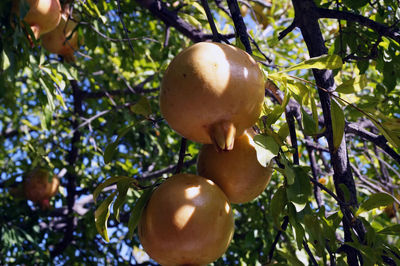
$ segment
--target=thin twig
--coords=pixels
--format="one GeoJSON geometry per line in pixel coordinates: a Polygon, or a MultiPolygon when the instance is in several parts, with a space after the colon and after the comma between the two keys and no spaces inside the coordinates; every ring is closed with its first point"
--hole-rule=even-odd
{"type": "Polygon", "coordinates": [[[186,153],[186,149],[187,139],[183,137],[182,136],[181,142],[179,154],[179,157],[178,162],[176,166],[175,173],[176,174],[180,173],[180,172],[182,169],[184,160],[186,153]]]}
{"type": "Polygon", "coordinates": [[[268,254],[268,261],[271,262],[273,257],[273,254],[276,248],[276,246],[281,236],[283,231],[285,231],[288,225],[289,221],[289,217],[287,216],[286,215],[283,219],[283,221],[281,227],[282,230],[279,230],[276,235],[273,243],[268,254]]]}
{"type": "Polygon", "coordinates": [[[206,14],[208,22],[210,26],[213,36],[213,41],[216,42],[220,42],[220,35],[217,29],[212,15],[207,0],[201,0],[201,3],[206,14]]]}
{"type": "Polygon", "coordinates": [[[122,13],[120,4],[120,0],[117,0],[117,13],[119,17],[122,24],[124,30],[125,36],[128,41],[129,46],[132,52],[132,56],[134,56],[135,52],[134,51],[133,45],[129,37],[129,33],[128,29],[127,29],[123,19],[123,13],[122,13]]]}
{"type": "Polygon", "coordinates": [[[309,247],[306,241],[303,240],[303,246],[305,249],[311,261],[314,266],[318,266],[318,264],[309,247]]]}
{"type": "Polygon", "coordinates": [[[227,1],[231,15],[232,20],[233,20],[236,33],[239,37],[247,52],[251,55],[252,51],[248,37],[247,30],[246,26],[241,15],[239,6],[238,5],[237,0],[227,0],[227,1]]]}

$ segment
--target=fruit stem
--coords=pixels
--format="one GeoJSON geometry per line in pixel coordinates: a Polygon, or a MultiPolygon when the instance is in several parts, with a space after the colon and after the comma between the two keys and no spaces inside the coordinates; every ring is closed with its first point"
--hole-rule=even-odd
{"type": "Polygon", "coordinates": [[[236,129],[233,123],[229,121],[219,121],[210,126],[210,135],[211,139],[218,151],[228,151],[233,149],[235,136],[236,134],[236,129]]]}

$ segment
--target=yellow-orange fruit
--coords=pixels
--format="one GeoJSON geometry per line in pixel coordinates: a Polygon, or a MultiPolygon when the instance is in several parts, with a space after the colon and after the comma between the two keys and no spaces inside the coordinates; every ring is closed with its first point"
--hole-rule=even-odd
{"type": "Polygon", "coordinates": [[[46,34],[42,35],[42,44],[45,49],[52,53],[54,53],[62,56],[69,62],[75,61],[74,56],[74,52],[78,47],[78,36],[77,31],[73,32],[77,24],[77,23],[70,19],[69,20],[67,14],[63,14],[59,24],[56,29],[46,34]]]}
{"type": "Polygon", "coordinates": [[[139,224],[139,238],[143,247],[150,257],[162,265],[204,265],[212,262],[222,256],[228,247],[234,232],[234,220],[230,204],[226,196],[216,184],[211,181],[200,176],[189,174],[177,174],[170,177],[154,191],[141,217],[139,224]]]}
{"type": "Polygon", "coordinates": [[[49,173],[46,169],[38,168],[28,174],[25,179],[23,185],[24,194],[26,198],[34,202],[43,206],[48,204],[48,200],[52,197],[57,193],[60,182],[57,176],[55,174],[52,178],[50,183],[49,180],[49,173]]]}
{"type": "Polygon", "coordinates": [[[219,149],[228,150],[233,149],[234,138],[241,135],[245,129],[253,125],[259,117],[264,97],[264,81],[262,72],[254,59],[243,50],[226,44],[206,42],[199,42],[185,49],[174,58],[168,67],[164,75],[161,86],[160,101],[161,112],[168,123],[174,130],[186,138],[197,142],[209,144],[214,143],[219,149]]]}
{"type": "MultiPolygon", "coordinates": [[[[59,0],[26,0],[30,6],[29,10],[23,19],[29,26],[30,24],[31,29],[34,35],[37,40],[43,34],[51,31],[56,28],[60,21],[61,17],[61,6],[59,0]]],[[[14,4],[17,6],[18,8],[18,4],[14,4]]]]}
{"type": "Polygon", "coordinates": [[[226,152],[217,151],[212,145],[203,145],[200,151],[198,159],[197,168],[199,174],[214,181],[224,191],[231,203],[243,203],[251,201],[264,191],[271,178],[273,169],[271,162],[267,167],[263,167],[258,161],[252,138],[247,132],[236,139],[234,149],[230,151],[226,152]]]}

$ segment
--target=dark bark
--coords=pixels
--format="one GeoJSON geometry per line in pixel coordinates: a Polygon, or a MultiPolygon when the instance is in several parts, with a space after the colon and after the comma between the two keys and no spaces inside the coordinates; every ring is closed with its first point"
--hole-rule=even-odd
{"type": "Polygon", "coordinates": [[[245,47],[247,53],[252,54],[252,51],[248,37],[247,30],[246,26],[241,15],[239,6],[238,5],[237,0],[227,0],[228,5],[237,35],[238,36],[245,47]]]}
{"type": "MultiPolygon", "coordinates": [[[[171,26],[175,28],[185,36],[189,38],[194,42],[199,42],[213,39],[213,34],[207,34],[196,28],[178,16],[176,12],[170,11],[167,7],[165,3],[159,0],[136,0],[136,2],[146,8],[156,17],[162,21],[168,26],[171,26]]],[[[230,38],[234,37],[234,35],[229,35],[225,38],[230,38]]]]}
{"type": "Polygon", "coordinates": [[[64,234],[64,237],[61,242],[58,243],[51,252],[51,256],[54,257],[62,253],[68,246],[73,240],[73,236],[76,224],[77,224],[77,219],[74,214],[74,208],[76,196],[77,178],[74,168],[75,163],[78,159],[79,149],[78,145],[79,145],[81,136],[81,132],[77,129],[79,126],[79,122],[78,118],[83,114],[82,105],[82,92],[80,89],[76,80],[71,80],[70,83],[72,88],[74,105],[74,117],[72,117],[72,125],[74,132],[71,141],[71,148],[68,154],[66,159],[68,163],[68,171],[66,175],[67,181],[66,190],[67,188],[67,209],[68,211],[66,221],[66,226],[64,234]]]}
{"type": "Polygon", "coordinates": [[[373,30],[379,34],[379,35],[387,37],[392,39],[400,43],[400,28],[395,26],[396,27],[391,27],[377,22],[365,17],[361,15],[355,14],[351,12],[345,11],[334,10],[322,8],[318,8],[316,9],[319,18],[329,18],[349,21],[351,22],[355,22],[361,25],[369,28],[373,30]]]}
{"type": "MultiPolygon", "coordinates": [[[[331,70],[321,70],[313,69],[314,78],[318,87],[323,89],[318,89],[318,92],[322,108],[326,129],[326,136],[331,157],[331,161],[334,171],[334,181],[337,194],[340,200],[348,203],[354,208],[358,208],[357,193],[347,154],[345,138],[343,138],[339,147],[335,149],[333,143],[333,136],[331,112],[331,99],[328,92],[334,91],[336,87],[331,70]],[[350,198],[346,202],[345,194],[341,187],[343,185],[348,189],[350,198]]],[[[317,57],[328,53],[319,25],[318,20],[319,16],[317,8],[315,4],[312,0],[292,0],[295,11],[295,20],[296,26],[300,28],[303,37],[309,51],[310,57],[317,57]]],[[[345,234],[345,241],[352,241],[351,231],[353,226],[356,230],[360,241],[363,242],[365,232],[360,221],[355,220],[356,225],[352,224],[352,212],[345,206],[340,206],[344,215],[343,220],[343,226],[345,234]]],[[[358,265],[358,253],[353,249],[346,250],[348,263],[351,265],[358,265]]]]}

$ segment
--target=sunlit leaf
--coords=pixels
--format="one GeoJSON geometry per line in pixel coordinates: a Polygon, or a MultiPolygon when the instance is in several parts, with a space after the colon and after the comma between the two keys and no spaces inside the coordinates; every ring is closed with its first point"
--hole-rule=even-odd
{"type": "Polygon", "coordinates": [[[133,180],[132,178],[124,176],[115,176],[110,178],[109,178],[99,185],[96,188],[93,193],[93,199],[96,203],[97,198],[103,189],[115,183],[125,180],[132,182],[133,180]]]}
{"type": "Polygon", "coordinates": [[[310,196],[312,191],[310,181],[310,179],[308,175],[302,168],[298,166],[294,166],[293,169],[295,176],[293,184],[289,185],[287,188],[287,196],[288,200],[298,204],[303,204],[307,202],[309,197],[310,196]]]}
{"type": "Polygon", "coordinates": [[[95,222],[96,228],[98,232],[103,238],[106,242],[109,242],[109,239],[107,229],[107,225],[108,219],[110,215],[110,206],[117,192],[114,192],[108,196],[95,211],[95,222]]]}
{"type": "Polygon", "coordinates": [[[118,222],[120,221],[119,218],[120,208],[122,207],[126,200],[128,189],[130,188],[130,184],[132,183],[131,179],[121,179],[117,184],[117,188],[118,194],[116,199],[113,205],[113,211],[115,218],[118,222]]]}
{"type": "Polygon", "coordinates": [[[336,92],[347,94],[353,93],[362,89],[366,86],[366,76],[364,75],[360,75],[356,77],[349,80],[345,81],[336,88],[336,92]]]}
{"type": "Polygon", "coordinates": [[[366,201],[362,202],[359,208],[356,213],[356,217],[360,214],[382,206],[386,206],[393,203],[395,201],[394,200],[391,194],[380,192],[382,193],[376,193],[371,195],[366,201]]]}
{"type": "Polygon", "coordinates": [[[331,110],[332,124],[333,142],[334,148],[336,151],[339,147],[342,141],[344,134],[345,122],[345,118],[344,113],[341,107],[336,102],[333,98],[331,101],[331,110]]]}
{"type": "Polygon", "coordinates": [[[253,139],[254,142],[257,155],[257,159],[260,164],[265,167],[267,167],[267,166],[274,157],[278,155],[279,149],[279,145],[275,142],[274,138],[270,136],[260,135],[256,135],[253,139]]]}
{"type": "Polygon", "coordinates": [[[294,66],[288,68],[283,71],[287,72],[295,70],[304,69],[308,69],[312,68],[319,69],[334,69],[341,68],[343,64],[342,59],[340,56],[336,55],[323,55],[321,56],[312,58],[304,61],[294,66]]]}

